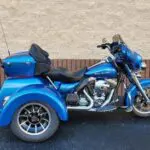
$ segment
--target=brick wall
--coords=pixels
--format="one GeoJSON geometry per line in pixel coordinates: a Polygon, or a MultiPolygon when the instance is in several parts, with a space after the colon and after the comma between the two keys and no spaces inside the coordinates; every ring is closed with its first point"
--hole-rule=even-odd
{"type": "MultiPolygon", "coordinates": [[[[150,59],[150,1],[148,0],[79,0],[0,0],[0,18],[4,28],[9,48],[11,52],[15,52],[19,50],[25,50],[29,48],[30,44],[34,42],[40,45],[50,53],[51,58],[64,59],[68,58],[73,59],[99,59],[109,54],[107,51],[103,51],[99,49],[96,49],[96,45],[100,43],[102,38],[105,37],[109,39],[113,34],[118,33],[122,34],[126,42],[134,49],[142,55],[146,59],[150,59]]],[[[0,53],[1,57],[7,56],[3,35],[0,27],[0,53]]]]}

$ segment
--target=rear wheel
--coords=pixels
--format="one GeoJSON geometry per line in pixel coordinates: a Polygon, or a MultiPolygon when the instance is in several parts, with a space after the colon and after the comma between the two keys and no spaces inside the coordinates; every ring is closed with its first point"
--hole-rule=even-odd
{"type": "MultiPolygon", "coordinates": [[[[147,104],[144,99],[141,95],[140,95],[136,97],[133,105],[133,112],[137,115],[141,117],[146,117],[150,116],[150,104],[147,104]]],[[[150,87],[146,89],[145,90],[146,95],[150,98],[150,87]]]]}
{"type": "Polygon", "coordinates": [[[57,129],[59,125],[59,121],[58,117],[56,113],[50,106],[43,103],[36,102],[32,102],[27,104],[26,104],[19,108],[14,115],[11,125],[12,132],[19,138],[22,140],[32,142],[40,142],[45,140],[49,138],[54,134],[57,129]]]}

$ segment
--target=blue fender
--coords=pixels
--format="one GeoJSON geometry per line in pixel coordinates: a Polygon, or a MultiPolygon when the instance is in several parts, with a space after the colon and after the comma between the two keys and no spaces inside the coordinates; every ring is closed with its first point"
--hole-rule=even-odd
{"type": "Polygon", "coordinates": [[[55,90],[53,88],[42,85],[30,85],[22,88],[13,94],[8,100],[4,106],[0,114],[0,126],[5,126],[9,124],[11,122],[13,115],[20,106],[31,101],[36,101],[43,102],[50,105],[56,112],[61,120],[66,121],[68,120],[68,114],[66,106],[64,101],[59,93],[55,90]]]}
{"type": "MultiPolygon", "coordinates": [[[[135,97],[137,94],[138,90],[134,84],[130,84],[130,85],[125,94],[125,105],[129,107],[132,106],[133,103],[135,99],[135,97]]],[[[140,82],[140,83],[143,88],[145,88],[150,87],[150,79],[142,79],[138,81],[140,82]]]]}

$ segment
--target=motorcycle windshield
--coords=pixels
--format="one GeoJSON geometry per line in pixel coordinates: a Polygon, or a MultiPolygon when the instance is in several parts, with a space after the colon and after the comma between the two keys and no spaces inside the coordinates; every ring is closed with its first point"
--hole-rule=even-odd
{"type": "Polygon", "coordinates": [[[126,45],[121,45],[121,51],[123,54],[126,62],[132,70],[139,70],[141,67],[142,62],[142,58],[140,54],[139,56],[139,54],[135,52],[130,50],[126,45]]]}

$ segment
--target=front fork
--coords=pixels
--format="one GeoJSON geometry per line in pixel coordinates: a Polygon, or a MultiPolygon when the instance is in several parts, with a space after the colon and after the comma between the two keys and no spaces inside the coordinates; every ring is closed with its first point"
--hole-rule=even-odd
{"type": "Polygon", "coordinates": [[[128,73],[130,73],[131,78],[138,89],[143,97],[144,97],[144,100],[147,101],[145,102],[150,104],[150,100],[146,94],[143,88],[140,83],[138,77],[137,79],[137,75],[133,72],[132,73],[130,69],[126,64],[126,68],[128,71],[128,73]]]}
{"type": "Polygon", "coordinates": [[[136,86],[140,92],[142,96],[143,96],[145,101],[147,101],[145,102],[150,104],[150,100],[146,94],[138,79],[135,73],[132,73],[132,78],[136,86]]]}

